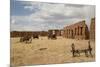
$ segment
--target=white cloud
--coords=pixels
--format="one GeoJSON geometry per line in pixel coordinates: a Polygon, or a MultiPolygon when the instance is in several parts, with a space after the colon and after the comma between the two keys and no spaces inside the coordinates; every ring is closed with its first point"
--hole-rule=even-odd
{"type": "Polygon", "coordinates": [[[86,5],[75,5],[71,4],[73,5],[69,4],[68,5],[66,4],[57,4],[53,3],[55,4],[51,3],[47,3],[35,2],[25,2],[23,3],[29,5],[30,3],[31,7],[37,6],[40,10],[38,14],[46,15],[55,14],[60,14],[68,16],[75,16],[75,17],[80,16],[84,17],[93,15],[93,17],[94,15],[92,14],[94,14],[94,11],[95,7],[94,6],[86,5]],[[92,13],[90,13],[91,11],[92,13]]]}
{"type": "Polygon", "coordinates": [[[24,6],[24,9],[29,9],[31,11],[34,9],[33,6],[24,6]]]}
{"type": "Polygon", "coordinates": [[[34,13],[34,11],[31,15],[25,16],[13,16],[11,17],[12,21],[11,20],[12,27],[11,27],[14,31],[15,29],[18,30],[33,30],[31,31],[36,30],[47,30],[53,28],[62,28],[62,27],[70,24],[75,23],[80,20],[85,19],[86,19],[88,26],[90,23],[89,19],[90,21],[90,19],[95,16],[95,6],[85,5],[75,5],[55,4],[48,3],[32,2],[23,2],[24,5],[25,3],[24,9],[27,9],[33,11],[31,10],[36,10],[33,8],[37,8],[39,9],[38,11],[34,13]],[[16,20],[16,25],[15,23],[16,20]],[[18,27],[20,28],[17,28],[18,27]]]}
{"type": "Polygon", "coordinates": [[[15,22],[15,20],[13,18],[11,21],[11,24],[14,24],[15,22]]]}

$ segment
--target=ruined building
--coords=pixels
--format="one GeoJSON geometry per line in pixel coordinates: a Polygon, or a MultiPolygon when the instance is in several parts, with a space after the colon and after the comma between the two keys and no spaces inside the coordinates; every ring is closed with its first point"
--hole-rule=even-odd
{"type": "Polygon", "coordinates": [[[87,25],[85,24],[85,20],[84,20],[82,21],[81,21],[77,23],[64,27],[64,30],[63,37],[67,38],[76,39],[89,39],[89,33],[87,25]]]}
{"type": "Polygon", "coordinates": [[[90,30],[90,40],[95,40],[95,18],[93,18],[91,19],[90,30]]]}
{"type": "Polygon", "coordinates": [[[34,35],[35,34],[40,35],[40,32],[38,31],[33,32],[31,31],[12,31],[10,32],[11,36],[9,37],[22,37],[28,35],[34,35]]]}
{"type": "Polygon", "coordinates": [[[48,34],[48,32],[46,31],[40,31],[40,36],[47,36],[48,34]]]}
{"type": "Polygon", "coordinates": [[[28,34],[28,35],[32,35],[34,33],[30,32],[20,31],[12,31],[11,33],[10,31],[11,37],[20,37],[24,36],[28,34]]]}

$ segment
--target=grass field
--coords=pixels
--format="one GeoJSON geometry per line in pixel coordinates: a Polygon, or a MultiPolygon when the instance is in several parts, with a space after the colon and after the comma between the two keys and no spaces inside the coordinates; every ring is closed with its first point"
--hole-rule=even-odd
{"type": "Polygon", "coordinates": [[[17,38],[17,37],[15,38],[11,38],[11,65],[30,65],[45,64],[54,64],[63,63],[78,62],[82,62],[95,61],[95,42],[92,42],[91,40],[90,45],[91,45],[93,49],[92,51],[93,57],[86,57],[83,52],[80,57],[72,57],[71,48],[71,44],[74,43],[76,47],[76,49],[83,49],[88,47],[88,40],[79,40],[71,39],[67,39],[60,37],[57,38],[57,40],[48,40],[47,37],[41,37],[38,39],[34,39],[33,38],[32,43],[28,44],[24,43],[20,43],[19,40],[21,38],[17,38]],[[45,48],[46,49],[41,49],[41,48],[45,48]]]}

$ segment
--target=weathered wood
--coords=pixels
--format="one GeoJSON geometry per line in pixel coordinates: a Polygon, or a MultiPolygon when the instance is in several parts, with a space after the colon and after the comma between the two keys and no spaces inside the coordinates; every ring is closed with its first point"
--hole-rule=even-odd
{"type": "Polygon", "coordinates": [[[72,48],[72,50],[71,50],[73,57],[80,56],[80,53],[84,53],[86,57],[91,56],[92,57],[93,56],[92,53],[92,48],[90,44],[90,42],[89,40],[88,48],[84,49],[75,49],[75,46],[73,42],[71,46],[72,48]]]}

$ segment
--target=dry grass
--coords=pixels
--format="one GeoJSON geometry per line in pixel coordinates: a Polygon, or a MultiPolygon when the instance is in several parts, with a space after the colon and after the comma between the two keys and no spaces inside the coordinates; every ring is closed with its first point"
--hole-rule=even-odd
{"type": "Polygon", "coordinates": [[[41,64],[52,64],[63,63],[76,62],[95,61],[95,43],[93,42],[91,42],[91,45],[93,49],[92,54],[93,52],[93,57],[85,57],[85,56],[83,53],[80,57],[76,57],[74,58],[72,57],[72,53],[70,52],[71,48],[71,44],[74,43],[76,44],[74,45],[78,48],[76,49],[82,49],[87,48],[88,44],[88,40],[79,40],[71,39],[67,39],[60,37],[59,36],[57,40],[48,40],[47,37],[40,37],[40,39],[33,39],[31,44],[20,43],[19,40],[19,38],[11,38],[11,65],[30,65],[34,64],[32,65],[41,64]]]}

